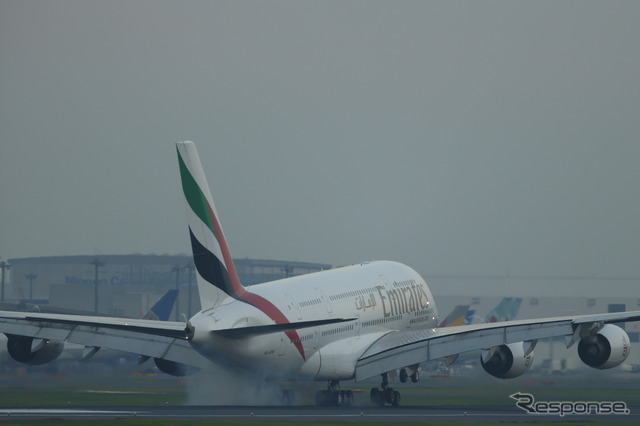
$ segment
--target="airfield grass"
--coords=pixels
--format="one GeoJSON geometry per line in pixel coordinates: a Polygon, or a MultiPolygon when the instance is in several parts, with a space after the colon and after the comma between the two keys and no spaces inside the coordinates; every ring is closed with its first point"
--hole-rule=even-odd
{"type": "MultiPolygon", "coordinates": [[[[37,424],[55,425],[83,425],[88,423],[92,426],[110,426],[115,424],[120,425],[147,426],[145,425],[160,426],[172,426],[176,425],[187,426],[201,426],[207,424],[211,424],[212,420],[173,420],[129,418],[125,419],[93,420],[83,420],[47,419],[38,420],[37,424]]],[[[255,426],[258,424],[265,424],[282,425],[284,422],[274,421],[216,421],[214,422],[216,426],[255,426]]],[[[325,426],[351,424],[346,422],[336,421],[319,422],[287,421],[285,424],[293,426],[300,424],[307,426],[325,426]]],[[[22,426],[34,424],[34,421],[22,420],[24,421],[2,421],[2,426],[9,426],[11,425],[22,426]]],[[[480,423],[475,423],[485,426],[497,426],[504,425],[504,422],[484,422],[480,423]]],[[[451,426],[453,422],[429,422],[429,425],[436,426],[451,426]]],[[[403,426],[423,426],[425,422],[401,422],[403,426]]],[[[375,425],[393,424],[397,424],[398,420],[387,422],[376,422],[375,425]]],[[[536,422],[535,425],[538,426],[549,424],[557,424],[557,422],[536,422]]],[[[565,423],[584,424],[584,422],[562,422],[565,423]]]]}
{"type": "Polygon", "coordinates": [[[558,384],[554,382],[520,382],[520,384],[508,383],[494,383],[486,384],[472,383],[464,385],[459,384],[422,387],[410,387],[401,389],[403,405],[431,405],[435,406],[458,405],[513,405],[515,401],[508,397],[517,392],[531,393],[537,401],[594,401],[623,400],[636,403],[640,400],[638,393],[638,388],[616,387],[600,387],[591,382],[575,382],[558,384]]]}
{"type": "MultiPolygon", "coordinates": [[[[25,377],[0,375],[0,408],[13,407],[28,407],[79,408],[89,406],[121,407],[134,406],[179,406],[189,404],[190,380],[176,380],[165,375],[115,375],[78,377],[73,375],[65,376],[50,376],[46,374],[30,374],[25,377]]],[[[481,379],[457,378],[435,378],[425,377],[417,384],[390,383],[402,393],[402,405],[445,406],[459,407],[486,405],[513,406],[515,402],[508,396],[518,391],[533,394],[537,401],[625,401],[630,404],[640,404],[640,376],[631,379],[603,382],[590,376],[570,379],[562,377],[535,380],[529,379],[501,381],[483,375],[481,379]]],[[[50,425],[89,424],[93,426],[108,425],[203,425],[211,420],[139,418],[126,417],[115,419],[95,420],[41,419],[37,423],[50,425]]],[[[378,381],[360,383],[345,383],[342,388],[356,391],[355,406],[369,407],[369,388],[379,385],[378,381]]],[[[5,417],[0,419],[1,425],[28,425],[34,421],[12,419],[5,417]]],[[[312,405],[314,391],[310,390],[297,400],[297,405],[312,405]]],[[[216,424],[233,426],[256,425],[255,421],[229,421],[216,421],[216,424]]],[[[325,425],[345,424],[340,421],[310,422],[291,421],[286,424],[325,425]]],[[[450,422],[443,421],[431,424],[450,426],[450,422]]],[[[400,422],[404,425],[422,424],[413,422],[400,422]]],[[[488,422],[482,425],[505,424],[488,422]]],[[[387,424],[399,422],[395,419],[387,424]]],[[[264,421],[260,423],[279,423],[264,421]]]]}
{"type": "MultiPolygon", "coordinates": [[[[555,401],[561,400],[586,401],[623,400],[638,403],[638,390],[586,387],[579,386],[559,389],[553,386],[494,386],[488,387],[474,384],[465,387],[454,385],[443,385],[436,387],[397,387],[401,392],[403,405],[420,405],[437,406],[460,405],[506,405],[515,403],[508,396],[517,392],[527,392],[535,396],[536,400],[555,401]]],[[[129,387],[105,387],[95,386],[91,389],[72,385],[49,388],[18,387],[0,388],[0,406],[7,407],[45,406],[52,407],[115,406],[178,406],[187,404],[188,396],[185,387],[178,384],[174,387],[145,388],[129,387]]],[[[369,402],[369,389],[355,388],[356,394],[356,405],[366,406],[369,402]]],[[[313,401],[310,395],[297,400],[298,405],[312,405],[313,401]]]]}
{"type": "MultiPolygon", "coordinates": [[[[157,426],[172,426],[176,425],[187,426],[200,426],[213,423],[209,420],[178,420],[138,419],[126,419],[92,420],[88,421],[91,426],[110,426],[115,424],[125,426],[129,425],[138,426],[144,426],[148,425],[157,426]]],[[[215,426],[255,426],[258,424],[263,424],[282,425],[282,422],[274,421],[260,421],[259,423],[255,421],[221,421],[215,420],[215,426]]],[[[81,425],[88,424],[86,420],[79,421],[59,419],[44,419],[37,422],[39,424],[54,425],[81,425]]],[[[285,424],[293,426],[300,424],[307,426],[325,426],[352,424],[354,423],[337,421],[331,422],[305,422],[287,421],[285,424]]],[[[33,424],[33,421],[11,421],[7,422],[3,421],[2,426],[23,426],[33,424]]],[[[425,422],[416,422],[412,421],[406,422],[399,422],[404,426],[424,426],[425,422]]],[[[430,420],[429,425],[434,426],[450,426],[456,422],[431,422],[430,420]]],[[[481,423],[474,423],[486,426],[502,426],[506,422],[483,422],[481,423]]],[[[553,425],[557,425],[558,421],[550,421],[548,422],[540,422],[530,423],[536,426],[553,425]]],[[[585,422],[571,421],[567,421],[563,420],[562,424],[585,424],[585,422]]],[[[394,424],[399,424],[398,420],[386,423],[384,422],[376,422],[375,425],[394,424]]],[[[518,424],[527,424],[527,422],[518,422],[518,424]]]]}
{"type": "MultiPolygon", "coordinates": [[[[37,406],[60,407],[109,406],[177,406],[189,404],[190,380],[176,380],[165,375],[152,375],[97,376],[81,380],[73,376],[51,376],[42,374],[25,380],[20,377],[0,376],[0,407],[22,407],[37,406]]],[[[515,380],[501,381],[486,377],[482,380],[472,380],[461,378],[435,379],[426,377],[417,384],[390,383],[402,393],[402,405],[448,406],[455,405],[513,405],[514,401],[508,396],[518,392],[530,393],[539,401],[607,401],[622,400],[632,404],[640,404],[640,379],[602,382],[589,378],[569,379],[560,377],[555,380],[515,380]]],[[[358,383],[345,383],[341,388],[354,390],[356,406],[369,406],[369,388],[379,385],[377,381],[358,383]]],[[[305,392],[298,392],[296,405],[312,405],[315,389],[321,389],[323,384],[314,384],[305,392]]]]}

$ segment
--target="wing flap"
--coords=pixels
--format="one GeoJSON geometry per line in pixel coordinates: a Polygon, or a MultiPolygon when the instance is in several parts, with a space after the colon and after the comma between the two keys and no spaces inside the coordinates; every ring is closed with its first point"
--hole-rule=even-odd
{"type": "Polygon", "coordinates": [[[65,324],[54,322],[48,323],[40,319],[36,322],[30,322],[30,320],[8,319],[3,321],[2,329],[5,334],[27,336],[81,344],[87,346],[95,346],[156,357],[160,357],[167,351],[167,345],[176,339],[171,337],[145,333],[135,329],[130,330],[122,329],[120,324],[117,329],[103,325],[65,324]]]}
{"type": "Polygon", "coordinates": [[[413,342],[395,346],[394,335],[404,332],[390,333],[382,338],[368,350],[364,354],[356,364],[356,380],[363,380],[405,366],[442,358],[449,356],[471,351],[514,342],[540,339],[571,334],[573,329],[570,321],[562,321],[546,324],[534,324],[522,325],[512,330],[507,326],[470,330],[459,330],[467,327],[454,327],[443,329],[437,329],[426,335],[419,337],[414,335],[413,342]],[[388,347],[381,351],[382,346],[388,347]]]}
{"type": "Polygon", "coordinates": [[[0,311],[0,328],[6,335],[16,335],[70,342],[88,346],[92,346],[138,354],[156,358],[162,358],[202,368],[210,367],[210,362],[196,352],[184,338],[185,334],[183,323],[117,318],[7,312],[0,311]]]}
{"type": "Polygon", "coordinates": [[[93,329],[88,329],[84,326],[80,326],[70,334],[67,341],[75,343],[80,343],[89,346],[95,346],[153,357],[161,359],[174,339],[166,337],[121,330],[105,329],[107,330],[93,329]]]}
{"type": "Polygon", "coordinates": [[[34,337],[59,341],[65,341],[68,337],[71,332],[71,330],[64,329],[60,328],[56,328],[44,329],[41,326],[35,334],[34,337]]]}

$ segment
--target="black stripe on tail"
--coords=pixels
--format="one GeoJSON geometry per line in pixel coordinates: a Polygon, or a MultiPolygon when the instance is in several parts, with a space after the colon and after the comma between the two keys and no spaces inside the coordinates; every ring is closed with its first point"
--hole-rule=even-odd
{"type": "Polygon", "coordinates": [[[222,262],[217,257],[201,244],[190,229],[189,230],[194,262],[196,268],[201,277],[224,292],[229,295],[234,296],[231,283],[230,277],[222,262]]]}

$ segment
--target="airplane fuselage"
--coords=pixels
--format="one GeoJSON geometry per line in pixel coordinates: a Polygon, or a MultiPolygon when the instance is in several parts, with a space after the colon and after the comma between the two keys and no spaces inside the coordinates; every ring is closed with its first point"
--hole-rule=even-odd
{"type": "Polygon", "coordinates": [[[248,287],[247,291],[260,300],[269,301],[257,306],[230,297],[220,306],[199,312],[189,321],[195,332],[190,343],[203,355],[217,363],[247,370],[255,365],[255,370],[281,376],[300,376],[320,380],[346,380],[354,377],[356,360],[375,340],[392,331],[433,328],[438,324],[437,313],[433,297],[425,281],[417,272],[405,265],[396,262],[379,261],[364,263],[285,279],[248,287]],[[237,337],[219,334],[215,331],[273,324],[273,309],[278,310],[290,323],[343,318],[349,321],[288,331],[237,337]]]}

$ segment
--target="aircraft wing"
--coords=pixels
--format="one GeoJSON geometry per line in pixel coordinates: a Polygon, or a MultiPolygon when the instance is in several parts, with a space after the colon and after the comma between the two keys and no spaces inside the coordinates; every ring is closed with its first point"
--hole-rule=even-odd
{"type": "MultiPolygon", "coordinates": [[[[204,369],[212,367],[211,362],[194,350],[187,340],[188,333],[185,323],[179,322],[159,321],[151,319],[137,319],[22,312],[0,311],[0,332],[9,335],[33,337],[32,348],[43,340],[75,343],[89,347],[117,350],[154,358],[159,358],[204,369]]],[[[352,321],[352,318],[332,318],[332,319],[257,326],[218,330],[214,332],[229,337],[239,337],[277,332],[352,321]]]]}
{"type": "Polygon", "coordinates": [[[47,339],[74,343],[92,347],[100,347],[174,361],[202,368],[210,367],[210,362],[193,349],[186,339],[185,324],[180,322],[157,321],[153,320],[52,314],[0,311],[0,332],[10,335],[28,336],[36,339],[47,339]]]}
{"type": "Polygon", "coordinates": [[[485,349],[510,343],[533,341],[540,339],[562,336],[566,336],[570,345],[577,339],[580,333],[599,327],[606,323],[610,323],[640,320],[640,311],[617,313],[512,321],[449,327],[412,331],[399,331],[386,334],[371,345],[356,362],[356,381],[363,380],[392,370],[474,350],[485,349]]]}

